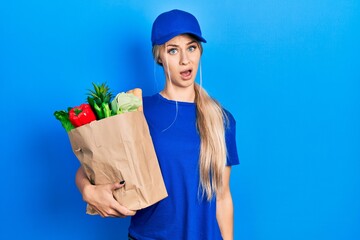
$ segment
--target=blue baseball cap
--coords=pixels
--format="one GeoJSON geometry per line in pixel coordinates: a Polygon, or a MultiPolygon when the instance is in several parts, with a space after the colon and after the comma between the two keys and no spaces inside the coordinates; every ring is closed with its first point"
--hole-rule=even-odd
{"type": "Polygon", "coordinates": [[[176,9],[160,14],[155,20],[152,27],[152,34],[151,36],[152,46],[157,45],[161,45],[165,43],[171,39],[181,34],[190,34],[196,37],[199,41],[207,43],[206,41],[202,36],[200,26],[196,18],[191,14],[181,10],[176,9]]]}

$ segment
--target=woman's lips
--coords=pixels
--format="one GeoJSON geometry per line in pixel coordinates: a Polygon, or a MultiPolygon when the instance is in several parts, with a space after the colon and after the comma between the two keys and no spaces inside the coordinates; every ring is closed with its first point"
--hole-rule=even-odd
{"type": "Polygon", "coordinates": [[[191,79],[192,75],[191,72],[192,74],[192,70],[186,70],[181,72],[180,73],[180,74],[182,78],[182,79],[187,80],[191,79]]]}

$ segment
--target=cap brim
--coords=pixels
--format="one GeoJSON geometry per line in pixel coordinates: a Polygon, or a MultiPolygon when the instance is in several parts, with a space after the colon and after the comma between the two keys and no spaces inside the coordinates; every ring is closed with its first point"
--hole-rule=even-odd
{"type": "Polygon", "coordinates": [[[192,36],[198,40],[198,41],[206,43],[207,42],[203,37],[198,35],[199,34],[186,31],[188,32],[177,31],[179,32],[174,32],[163,37],[152,43],[152,45],[162,45],[164,44],[173,38],[179,35],[186,34],[188,34],[192,36]]]}

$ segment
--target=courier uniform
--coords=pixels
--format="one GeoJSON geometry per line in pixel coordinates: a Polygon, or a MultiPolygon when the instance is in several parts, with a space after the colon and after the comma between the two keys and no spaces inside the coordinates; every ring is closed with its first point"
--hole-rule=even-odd
{"type": "MultiPolygon", "coordinates": [[[[200,138],[196,126],[196,103],[178,102],[166,99],[158,93],[150,97],[143,97],[144,112],[150,131],[167,191],[168,197],[153,205],[138,211],[131,219],[129,230],[129,234],[136,239],[141,240],[163,240],[167,239],[176,240],[215,240],[222,239],[216,217],[216,199],[209,202],[202,196],[202,192],[199,188],[199,160],[200,138]]],[[[228,166],[239,164],[235,138],[235,121],[232,115],[227,112],[230,124],[228,129],[226,129],[226,141],[228,154],[227,163],[228,166]]]]}

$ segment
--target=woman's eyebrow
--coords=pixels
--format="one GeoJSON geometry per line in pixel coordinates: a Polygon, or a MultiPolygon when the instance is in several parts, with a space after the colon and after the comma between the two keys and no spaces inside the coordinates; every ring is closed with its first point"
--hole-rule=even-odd
{"type": "MultiPolygon", "coordinates": [[[[170,47],[179,47],[179,45],[175,44],[168,44],[165,46],[170,47]]],[[[190,45],[194,43],[196,43],[196,41],[194,40],[189,42],[185,45],[190,45]]]]}
{"type": "Polygon", "coordinates": [[[190,45],[197,42],[194,40],[192,42],[191,40],[188,44],[187,42],[187,45],[190,45]]]}

